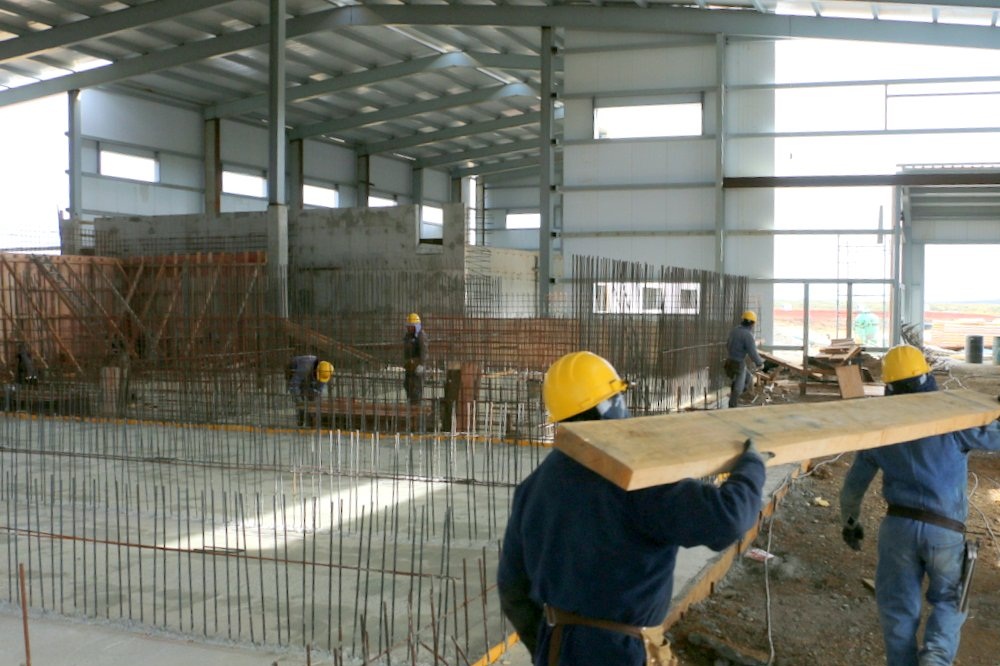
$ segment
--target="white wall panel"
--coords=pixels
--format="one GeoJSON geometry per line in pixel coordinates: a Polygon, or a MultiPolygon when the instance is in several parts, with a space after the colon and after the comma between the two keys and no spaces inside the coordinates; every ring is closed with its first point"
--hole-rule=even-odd
{"type": "Polygon", "coordinates": [[[160,182],[166,184],[183,186],[203,190],[204,174],[203,164],[201,159],[182,156],[171,153],[160,153],[159,158],[160,182]]]}
{"type": "Polygon", "coordinates": [[[731,134],[773,132],[775,127],[774,115],[775,101],[775,94],[773,90],[767,89],[753,89],[749,90],[729,90],[727,97],[727,131],[731,134]]]}
{"type": "Polygon", "coordinates": [[[774,227],[774,191],[769,188],[749,188],[745,189],[731,189],[726,192],[726,227],[731,230],[747,230],[770,229],[774,227]]]}
{"type": "Polygon", "coordinates": [[[563,133],[565,141],[588,140],[594,140],[594,120],[593,115],[594,107],[593,98],[588,99],[569,99],[564,101],[564,110],[563,133]]]}
{"type": "Polygon", "coordinates": [[[727,45],[727,77],[729,85],[774,84],[775,47],[773,41],[763,40],[731,41],[727,45]]]}
{"type": "Polygon", "coordinates": [[[143,183],[86,175],[84,179],[82,208],[89,214],[104,215],[129,215],[144,216],[185,214],[201,209],[203,197],[202,192],[171,188],[148,183],[143,183]]]}
{"type": "Polygon", "coordinates": [[[224,164],[233,163],[245,166],[253,166],[266,169],[268,162],[268,136],[265,129],[223,119],[221,123],[221,157],[224,164]]]}
{"type": "Polygon", "coordinates": [[[323,181],[338,183],[355,183],[357,178],[356,173],[356,161],[354,151],[346,147],[315,141],[305,141],[303,146],[304,154],[304,173],[306,178],[313,178],[323,181]]]}
{"type": "Polygon", "coordinates": [[[563,253],[567,258],[574,254],[597,256],[685,268],[703,268],[713,265],[714,257],[714,238],[709,237],[658,237],[622,238],[608,237],[588,239],[565,239],[563,253]]]}
{"type": "Polygon", "coordinates": [[[372,191],[395,194],[404,198],[399,200],[399,204],[408,203],[411,192],[411,175],[412,169],[410,163],[374,155],[370,159],[369,171],[372,191]]]}
{"type": "Polygon", "coordinates": [[[726,162],[726,175],[732,177],[771,175],[775,162],[775,149],[774,140],[770,138],[731,138],[727,141],[725,158],[726,162]]]}
{"type": "Polygon", "coordinates": [[[178,152],[198,155],[202,153],[203,122],[200,114],[195,111],[129,96],[88,89],[81,94],[80,110],[81,114],[81,131],[84,136],[99,138],[158,149],[167,149],[178,152]]]}
{"type": "Polygon", "coordinates": [[[533,187],[529,186],[520,187],[486,188],[486,207],[490,209],[530,209],[537,210],[539,206],[539,191],[537,184],[533,187]]]}
{"type": "Polygon", "coordinates": [[[1000,243],[1000,220],[936,220],[932,221],[915,220],[908,232],[908,240],[917,243],[944,243],[963,244],[986,243],[1000,243]]]}
{"type": "Polygon", "coordinates": [[[525,250],[537,250],[539,242],[538,233],[538,229],[530,230],[509,230],[499,229],[497,230],[489,230],[487,234],[487,240],[488,246],[492,246],[525,250]]]}
{"type": "Polygon", "coordinates": [[[249,197],[223,194],[220,201],[221,212],[225,213],[238,212],[257,212],[266,211],[268,207],[268,201],[265,199],[258,199],[249,197]]]}
{"type": "Polygon", "coordinates": [[[444,203],[450,201],[450,189],[451,179],[449,173],[436,169],[423,169],[423,197],[425,201],[444,203]]]}
{"type": "Polygon", "coordinates": [[[714,230],[715,225],[713,216],[714,190],[709,188],[692,189],[682,189],[631,191],[572,192],[564,195],[564,230],[568,232],[585,231],[621,231],[714,230]]]}
{"type": "Polygon", "coordinates": [[[572,66],[566,65],[565,86],[567,93],[586,92],[609,92],[689,87],[711,85],[715,79],[715,45],[676,46],[669,48],[652,48],[573,54],[567,57],[567,61],[572,60],[572,66]]]}
{"type": "Polygon", "coordinates": [[[705,182],[715,180],[715,155],[714,142],[709,139],[680,139],[658,140],[618,140],[566,146],[564,150],[564,181],[567,186],[590,185],[622,185],[705,182]]]}

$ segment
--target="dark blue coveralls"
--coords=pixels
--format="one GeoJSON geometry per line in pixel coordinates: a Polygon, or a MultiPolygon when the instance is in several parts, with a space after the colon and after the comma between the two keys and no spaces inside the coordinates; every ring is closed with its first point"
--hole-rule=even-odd
{"type": "MultiPolygon", "coordinates": [[[[543,603],[587,617],[638,626],[654,626],[664,621],[672,594],[674,568],[678,548],[705,545],[718,551],[733,543],[753,525],[759,514],[765,470],[759,455],[745,452],[721,487],[693,479],[627,492],[555,449],[515,490],[498,569],[498,585],[502,606],[538,666],[547,664],[551,629],[542,617],[543,603]]],[[[586,626],[568,625],[563,627],[560,664],[576,666],[639,666],[646,660],[641,640],[618,632],[586,626]]]]}

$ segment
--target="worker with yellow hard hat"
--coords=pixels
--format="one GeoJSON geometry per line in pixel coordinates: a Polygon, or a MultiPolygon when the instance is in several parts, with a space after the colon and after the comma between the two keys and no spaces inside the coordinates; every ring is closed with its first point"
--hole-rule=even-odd
{"type": "Polygon", "coordinates": [[[286,369],[287,391],[294,396],[309,399],[315,398],[321,395],[324,388],[332,378],[334,371],[333,364],[328,361],[320,360],[314,355],[300,355],[292,358],[286,369]]]}
{"type": "MultiPolygon", "coordinates": [[[[516,488],[501,551],[497,579],[502,611],[511,622],[537,666],[560,664],[564,666],[639,666],[643,664],[676,664],[661,630],[672,593],[674,567],[679,547],[706,545],[719,551],[733,543],[755,523],[761,506],[761,491],[765,476],[763,460],[748,439],[745,452],[738,457],[727,482],[718,487],[693,479],[628,492],[554,448],[536,469],[516,488]]],[[[557,423],[629,418],[625,397],[628,384],[607,360],[587,350],[563,355],[547,369],[541,391],[550,420],[557,423]]]]}
{"type": "MultiPolygon", "coordinates": [[[[996,420],[986,425],[858,452],[845,478],[840,496],[842,538],[853,550],[860,550],[865,534],[862,518],[862,501],[878,470],[882,471],[882,496],[888,505],[887,514],[881,521],[878,534],[875,592],[888,665],[952,665],[957,652],[962,624],[967,616],[968,585],[976,556],[977,543],[966,540],[965,523],[968,511],[966,491],[968,480],[967,456],[971,449],[1000,450],[1000,424],[996,420]],[[918,633],[923,607],[921,596],[925,588],[929,611],[921,643],[918,633]]],[[[892,347],[882,358],[882,376],[887,396],[937,391],[937,383],[921,350],[908,344],[892,347]]]]}
{"type": "Polygon", "coordinates": [[[746,360],[748,356],[758,369],[763,367],[764,363],[758,352],[753,332],[753,328],[757,321],[757,314],[751,310],[745,310],[741,316],[740,324],[733,328],[728,338],[726,347],[727,353],[723,368],[731,383],[728,405],[731,409],[737,407],[740,395],[746,390],[750,377],[749,371],[746,365],[746,360]]]}
{"type": "Polygon", "coordinates": [[[417,405],[421,402],[429,346],[427,335],[423,329],[420,317],[417,313],[413,312],[407,315],[405,322],[405,332],[403,341],[404,387],[408,403],[412,405],[417,405]]]}

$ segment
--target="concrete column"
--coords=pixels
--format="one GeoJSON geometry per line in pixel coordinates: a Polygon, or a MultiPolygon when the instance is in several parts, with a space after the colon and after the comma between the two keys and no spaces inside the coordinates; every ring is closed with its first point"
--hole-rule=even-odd
{"type": "Polygon", "coordinates": [[[553,28],[544,26],[541,30],[541,88],[540,154],[539,158],[540,178],[539,188],[540,198],[539,261],[537,280],[537,303],[536,312],[541,318],[549,315],[550,282],[552,278],[551,265],[551,234],[554,211],[554,106],[555,96],[553,70],[554,49],[553,28]]]}
{"type": "Polygon", "coordinates": [[[68,219],[63,219],[61,214],[59,224],[61,253],[69,255],[81,255],[80,218],[82,207],[82,157],[81,118],[79,90],[68,91],[68,140],[69,202],[68,219]]]}
{"type": "Polygon", "coordinates": [[[364,155],[358,155],[356,160],[357,194],[357,201],[356,205],[359,207],[367,207],[370,190],[370,156],[366,154],[364,155]]]}
{"type": "Polygon", "coordinates": [[[715,260],[715,270],[719,275],[725,274],[726,214],[724,182],[725,174],[725,150],[727,137],[726,128],[726,112],[725,107],[727,74],[726,65],[726,35],[716,34],[716,71],[717,85],[716,89],[717,101],[715,111],[715,220],[716,235],[715,260]]]}
{"type": "Polygon", "coordinates": [[[294,218],[304,207],[304,140],[298,139],[290,142],[288,155],[289,159],[288,169],[289,173],[289,209],[294,218]]]}
{"type": "Polygon", "coordinates": [[[485,226],[486,222],[486,193],[485,180],[482,178],[476,178],[475,234],[476,238],[475,245],[486,246],[485,226]]]}
{"type": "Polygon", "coordinates": [[[287,205],[269,204],[268,209],[267,232],[267,253],[269,288],[272,310],[277,317],[288,317],[288,209],[287,205]]]}
{"type": "Polygon", "coordinates": [[[285,0],[270,0],[269,25],[270,29],[269,48],[269,109],[268,130],[269,138],[268,187],[269,205],[283,205],[287,204],[286,193],[286,136],[285,127],[286,77],[285,73],[286,9],[285,0]]]}
{"type": "Polygon", "coordinates": [[[82,163],[81,114],[79,94],[80,90],[70,90],[68,94],[68,144],[69,154],[68,158],[69,172],[69,213],[71,218],[80,219],[82,208],[82,163]]]}
{"type": "Polygon", "coordinates": [[[411,171],[411,203],[415,205],[418,225],[418,240],[419,238],[419,231],[422,221],[423,194],[424,168],[413,168],[411,171]]]}
{"type": "Polygon", "coordinates": [[[465,201],[463,185],[463,177],[452,177],[450,181],[450,202],[457,203],[465,201]]]}
{"type": "Polygon", "coordinates": [[[221,120],[217,118],[204,121],[204,213],[211,215],[218,215],[221,211],[222,175],[221,144],[221,120]]]}

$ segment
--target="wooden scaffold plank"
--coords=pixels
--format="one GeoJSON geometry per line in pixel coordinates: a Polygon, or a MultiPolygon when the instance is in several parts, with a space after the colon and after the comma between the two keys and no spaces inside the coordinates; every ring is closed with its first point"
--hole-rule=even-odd
{"type": "Polygon", "coordinates": [[[851,451],[874,448],[923,437],[986,424],[1000,417],[1000,402],[994,397],[964,389],[895,396],[806,404],[789,404],[763,407],[692,412],[617,420],[564,423],[557,428],[554,445],[577,461],[628,491],[672,482],[685,478],[706,477],[728,471],[741,453],[746,439],[752,437],[759,450],[774,453],[767,465],[790,463],[851,451]]]}

